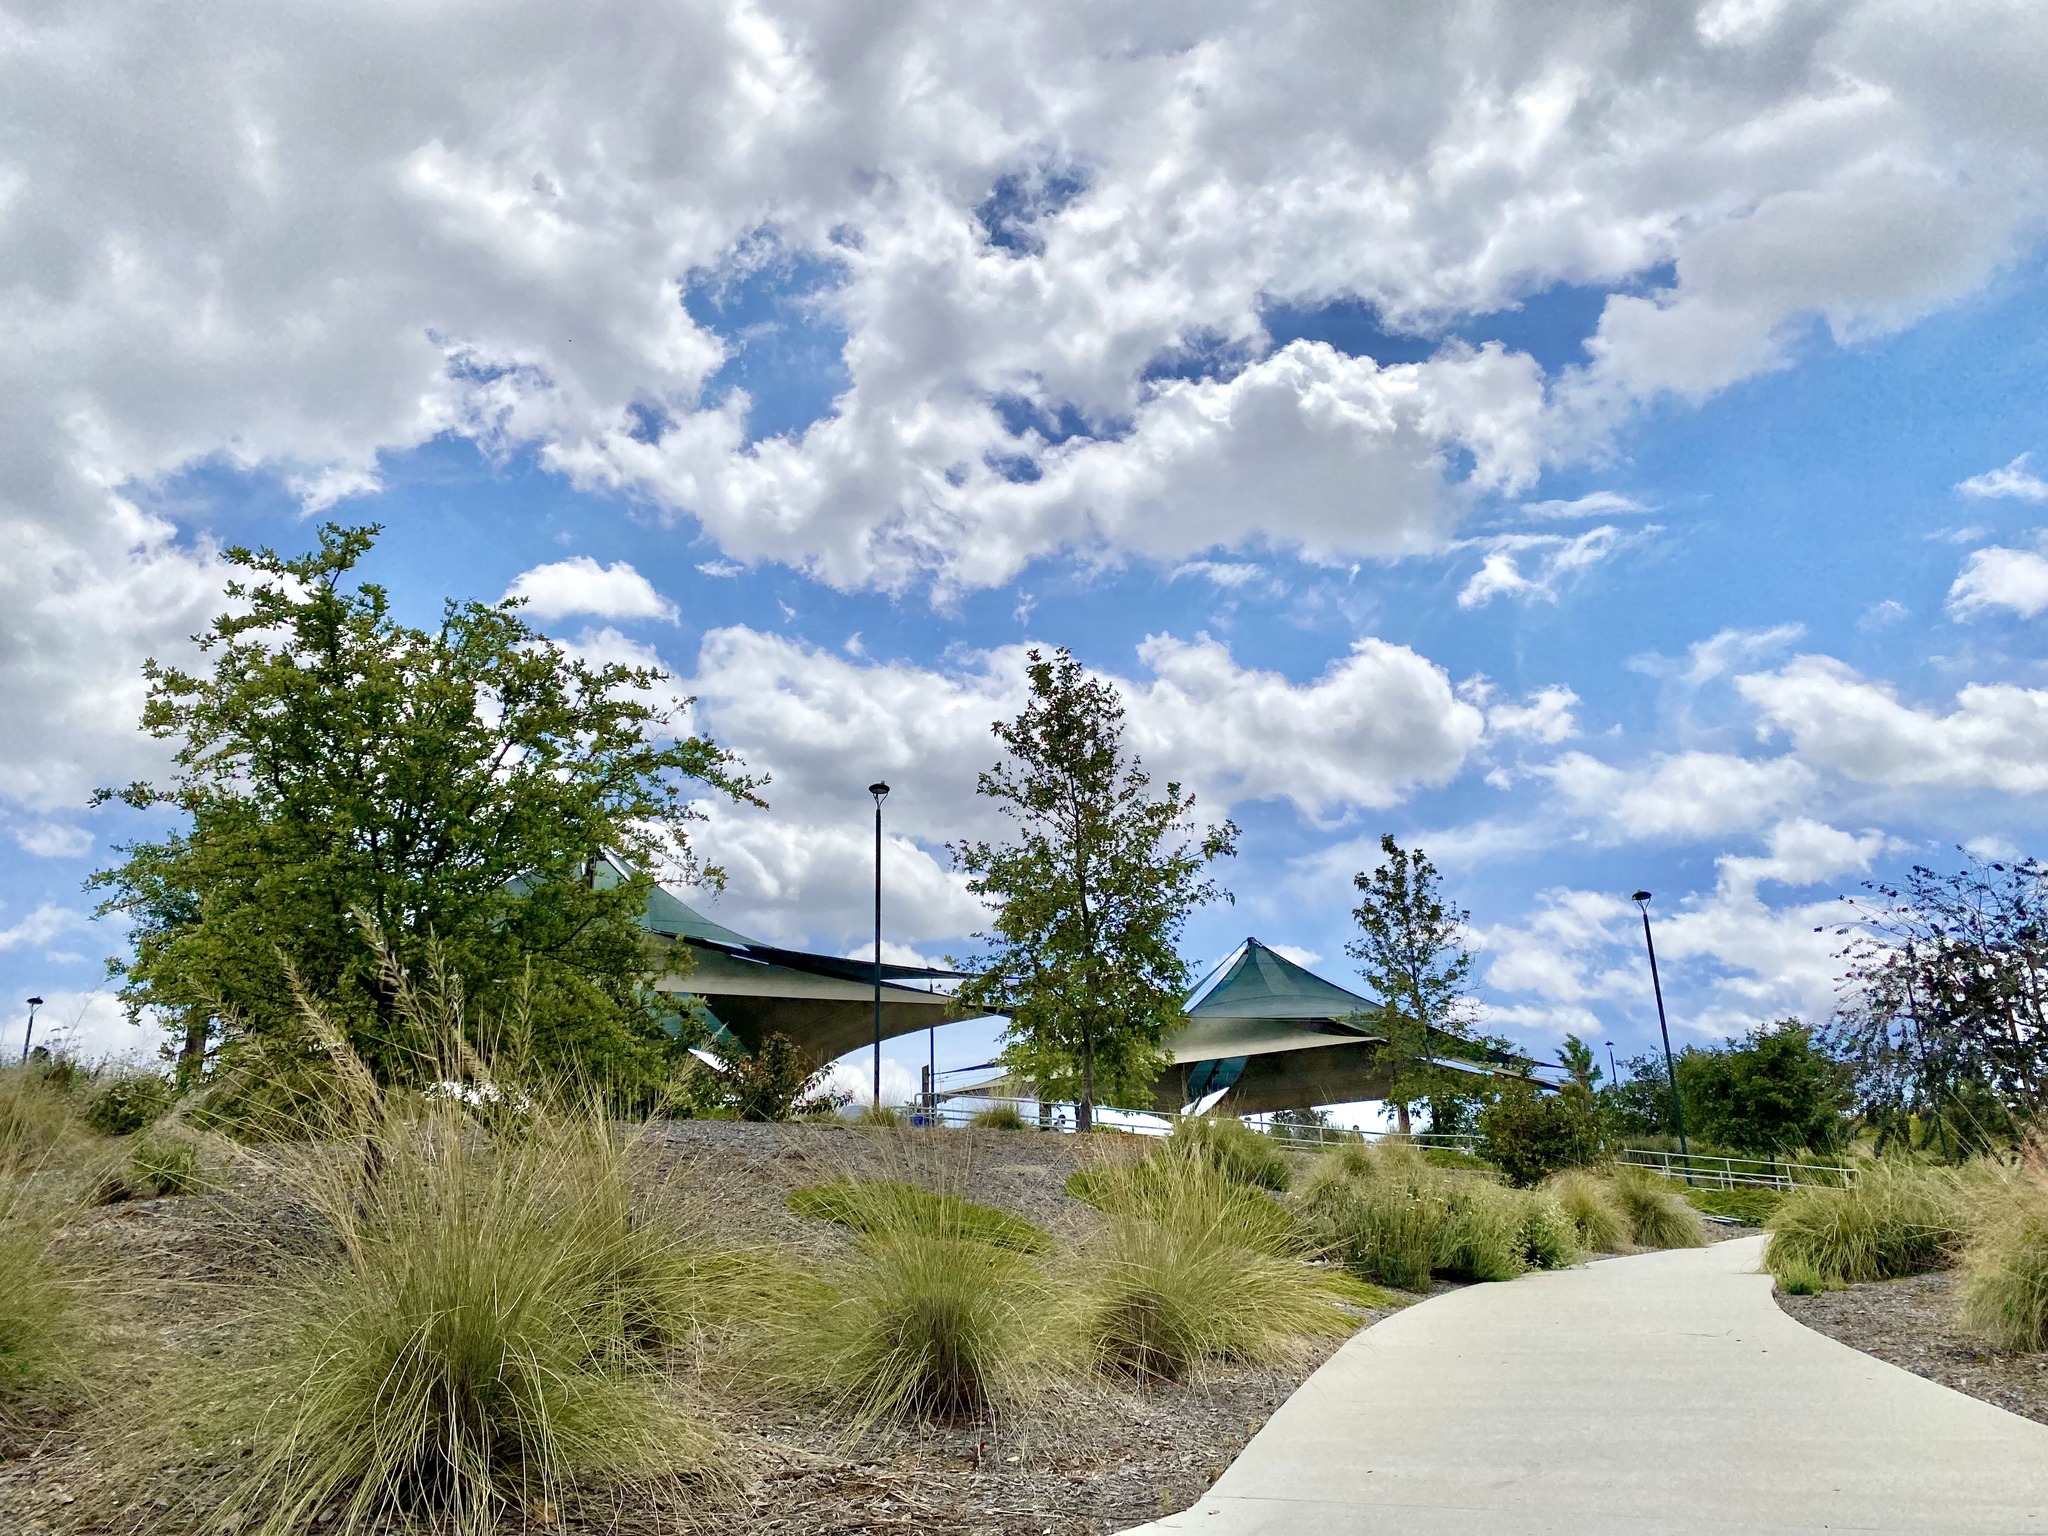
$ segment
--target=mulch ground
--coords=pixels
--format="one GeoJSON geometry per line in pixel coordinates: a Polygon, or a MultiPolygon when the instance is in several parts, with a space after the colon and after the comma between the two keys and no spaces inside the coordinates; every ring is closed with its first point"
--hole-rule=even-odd
{"type": "MultiPolygon", "coordinates": [[[[986,1421],[886,1430],[849,1442],[827,1415],[811,1407],[730,1405],[721,1416],[733,1449],[730,1484],[719,1497],[689,1508],[563,1510],[554,1529],[627,1535],[684,1530],[731,1536],[813,1536],[898,1531],[1099,1536],[1193,1504],[1270,1415],[1335,1348],[1333,1339],[1282,1367],[1213,1364],[1199,1379],[1146,1391],[1062,1383],[1030,1407],[986,1421]]],[[[849,1240],[838,1228],[793,1215],[783,1202],[790,1189],[844,1175],[896,1178],[1007,1208],[1067,1240],[1085,1240],[1099,1217],[1063,1187],[1080,1159],[1136,1155],[1113,1141],[999,1132],[902,1133],[838,1126],[681,1122],[660,1128],[638,1152],[636,1176],[689,1202],[718,1241],[827,1258],[849,1240]]],[[[115,1341],[127,1340],[138,1369],[110,1395],[146,1403],[150,1361],[229,1347],[240,1285],[303,1225],[306,1241],[319,1242],[304,1214],[268,1191],[242,1184],[212,1195],[131,1202],[89,1212],[63,1240],[72,1255],[106,1280],[98,1299],[115,1341]]],[[[134,1468],[110,1472],[105,1432],[87,1413],[0,1435],[0,1534],[65,1536],[154,1530],[152,1491],[134,1468]]]]}
{"type": "Polygon", "coordinates": [[[1806,1326],[1905,1370],[2036,1421],[2048,1424],[2048,1354],[1992,1354],[1955,1329],[1954,1275],[1934,1273],[1897,1280],[1862,1284],[1810,1296],[1776,1295],[1780,1308],[1806,1326]]]}

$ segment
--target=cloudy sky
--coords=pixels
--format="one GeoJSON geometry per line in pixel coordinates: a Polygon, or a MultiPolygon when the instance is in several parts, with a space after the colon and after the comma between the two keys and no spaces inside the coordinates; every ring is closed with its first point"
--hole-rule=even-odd
{"type": "MultiPolygon", "coordinates": [[[[1831,1006],[1830,939],[1814,927],[1858,881],[1972,847],[2041,851],[2048,773],[2048,221],[2048,9],[2029,3],[1262,4],[1109,0],[990,9],[919,2],[278,5],[158,7],[12,5],[0,71],[0,916],[0,1029],[32,990],[88,1049],[122,1041],[101,977],[121,931],[89,920],[80,881],[147,823],[83,806],[90,788],[160,772],[161,749],[136,734],[141,658],[177,656],[218,605],[223,542],[304,546],[326,516],[387,526],[372,572],[423,622],[443,598],[523,594],[548,632],[591,653],[660,658],[716,736],[773,777],[768,811],[714,811],[701,843],[731,874],[715,915],[758,935],[848,952],[866,925],[868,781],[890,779],[889,930],[902,953],[957,954],[978,918],[943,845],[989,826],[971,791],[1030,644],[1064,644],[1123,689],[1144,761],[1244,827],[1233,905],[1197,918],[1187,948],[1202,968],[1251,932],[1345,979],[1350,881],[1386,830],[1429,849],[1472,918],[1493,1026],[1543,1048],[1571,1029],[1631,1053],[1655,1035],[1628,891],[1654,890],[1676,1032],[1697,1039],[1831,1006]]],[[[981,1059],[972,1032],[939,1045],[949,1063],[981,1059]]]]}

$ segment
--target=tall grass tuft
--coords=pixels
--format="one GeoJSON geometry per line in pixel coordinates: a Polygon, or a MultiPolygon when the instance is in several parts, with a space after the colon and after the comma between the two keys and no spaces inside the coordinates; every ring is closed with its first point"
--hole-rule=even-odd
{"type": "Polygon", "coordinates": [[[77,1336],[72,1288],[49,1260],[49,1244],[56,1224],[50,1211],[31,1202],[22,1183],[11,1181],[0,1192],[0,1430],[17,1430],[31,1421],[39,1408],[71,1384],[77,1336]]]}
{"type": "Polygon", "coordinates": [[[860,1233],[919,1232],[980,1242],[1026,1254],[1046,1253],[1053,1245],[1046,1231],[1010,1212],[950,1194],[938,1194],[901,1181],[846,1178],[791,1191],[785,1203],[799,1215],[830,1221],[860,1233]]]}
{"type": "Polygon", "coordinates": [[[52,1076],[28,1066],[0,1070],[0,1174],[25,1171],[58,1154],[83,1135],[68,1092],[52,1076]]]}
{"type": "Polygon", "coordinates": [[[1234,1116],[1190,1116],[1175,1122],[1170,1140],[1201,1156],[1228,1178],[1250,1187],[1283,1193],[1291,1183],[1293,1167],[1285,1152],[1269,1138],[1259,1135],[1234,1116]]]}
{"type": "Polygon", "coordinates": [[[1650,1171],[1626,1165],[1616,1167],[1608,1182],[1618,1206],[1629,1223],[1629,1239],[1638,1247],[1650,1249],[1698,1248],[1707,1245],[1704,1221],[1684,1199],[1650,1171]]]}
{"type": "Polygon", "coordinates": [[[969,1122],[974,1128],[1009,1131],[1021,1131],[1029,1128],[1022,1114],[1014,1104],[998,1103],[974,1113],[969,1122]]]}
{"type": "Polygon", "coordinates": [[[1618,1202],[1608,1182],[1589,1170],[1574,1169],[1555,1174],[1546,1186],[1576,1230],[1578,1240],[1586,1249],[1596,1252],[1620,1252],[1629,1244],[1632,1231],[1629,1217],[1618,1202]]]}
{"type": "Polygon", "coordinates": [[[1967,1194],[1968,1231],[1961,1253],[1958,1319],[1963,1329],[1996,1350],[2029,1353],[2048,1348],[2048,1169],[2032,1162],[2015,1166],[1986,1166],[1967,1194]]]}
{"type": "Polygon", "coordinates": [[[1202,1221],[1235,1232],[1237,1240],[1264,1253],[1291,1255],[1302,1251],[1302,1237],[1292,1212],[1271,1196],[1224,1173],[1201,1147],[1169,1139],[1135,1164],[1111,1158],[1077,1170],[1067,1181],[1067,1191],[1112,1216],[1167,1222],[1188,1222],[1198,1210],[1202,1221]]]}
{"type": "Polygon", "coordinates": [[[1582,1262],[1587,1257],[1587,1248],[1580,1238],[1577,1224],[1555,1197],[1546,1191],[1526,1191],[1520,1195],[1523,1208],[1521,1238],[1524,1258],[1530,1267],[1549,1270],[1567,1268],[1582,1262]]]}
{"type": "Polygon", "coordinates": [[[1326,1281],[1304,1261],[1305,1248],[1297,1241],[1282,1240],[1258,1208],[1273,1202],[1220,1193],[1218,1172],[1198,1151],[1165,1149],[1137,1169],[1142,1198],[1110,1206],[1114,1218],[1088,1255],[1075,1287],[1080,1335],[1091,1365],[1104,1374],[1141,1384],[1181,1379],[1206,1358],[1270,1360],[1282,1357],[1306,1337],[1346,1333],[1353,1326],[1326,1281]]]}
{"type": "Polygon", "coordinates": [[[1525,1272],[1528,1266],[1524,1255],[1524,1201],[1516,1194],[1478,1178],[1445,1179],[1442,1196],[1445,1218],[1436,1232],[1432,1271],[1448,1278],[1481,1282],[1510,1280],[1525,1272]]]}
{"type": "Polygon", "coordinates": [[[1881,1161],[1867,1167],[1853,1185],[1845,1188],[1801,1188],[1786,1198],[1770,1217],[1766,1267],[1782,1279],[1833,1286],[1897,1277],[1946,1266],[1963,1236],[1963,1207],[1957,1179],[1945,1170],[1917,1168],[1881,1161]]]}

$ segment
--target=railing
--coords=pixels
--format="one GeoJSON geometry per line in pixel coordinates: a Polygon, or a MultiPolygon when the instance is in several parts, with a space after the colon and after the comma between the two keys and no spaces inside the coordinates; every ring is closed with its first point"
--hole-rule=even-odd
{"type": "MultiPolygon", "coordinates": [[[[905,1110],[912,1124],[966,1126],[991,1109],[1004,1106],[1015,1110],[1027,1128],[1070,1133],[1074,1128],[1071,1109],[1057,1107],[1048,1119],[1040,1119],[1040,1106],[1031,1100],[976,1098],[966,1102],[944,1101],[935,1106],[913,1105],[905,1110]]],[[[1254,1127],[1280,1144],[1295,1150],[1317,1150],[1335,1145],[1398,1138],[1397,1133],[1372,1130],[1361,1131],[1334,1126],[1282,1125],[1254,1127]]],[[[1097,1109],[1097,1129],[1157,1137],[1169,1135],[1180,1120],[1193,1117],[1174,1114],[1097,1109]]],[[[1423,1147],[1443,1147],[1471,1153],[1478,1139],[1470,1134],[1444,1134],[1417,1133],[1405,1138],[1423,1147]]]]}
{"type": "Polygon", "coordinates": [[[1735,1158],[1631,1148],[1616,1153],[1617,1163],[1649,1168],[1668,1177],[1684,1179],[1692,1185],[1716,1188],[1754,1187],[1787,1190],[1804,1186],[1846,1187],[1856,1181],[1858,1170],[1850,1166],[1787,1162],[1782,1160],[1735,1158]]]}

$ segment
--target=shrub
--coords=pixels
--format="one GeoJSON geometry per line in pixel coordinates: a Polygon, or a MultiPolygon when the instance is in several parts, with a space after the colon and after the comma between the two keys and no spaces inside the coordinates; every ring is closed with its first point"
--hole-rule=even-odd
{"type": "Polygon", "coordinates": [[[1632,1233],[1631,1222],[1607,1181],[1586,1169],[1572,1169],[1553,1176],[1547,1187],[1575,1228],[1578,1240],[1586,1249],[1597,1252],[1617,1252],[1628,1246],[1632,1233]]]}
{"type": "Polygon", "coordinates": [[[413,1128],[380,1127],[381,1171],[368,1187],[355,1180],[352,1159],[324,1160],[332,1177],[305,1190],[333,1227],[342,1256],[288,1266],[260,1306],[253,1357],[217,1382],[218,1400],[201,1406],[212,1437],[220,1420],[248,1449],[226,1501],[229,1521],[281,1536],[332,1518],[343,1534],[411,1521],[479,1536],[508,1511],[541,1509],[581,1476],[664,1484],[706,1465],[712,1437],[653,1376],[649,1354],[690,1332],[701,1276],[674,1227],[632,1207],[622,1155],[602,1126],[537,1122],[516,1142],[491,1144],[453,1106],[438,1105],[413,1128]]]}
{"type": "Polygon", "coordinates": [[[1485,1108],[1479,1117],[1480,1153],[1518,1186],[1530,1186],[1559,1169],[1584,1165],[1599,1154],[1599,1134],[1593,1109],[1573,1096],[1561,1093],[1545,1095],[1529,1082],[1510,1082],[1499,1099],[1485,1108]]]}
{"type": "Polygon", "coordinates": [[[197,1148],[190,1143],[158,1137],[145,1137],[132,1149],[129,1162],[131,1176],[139,1189],[147,1195],[161,1197],[184,1196],[196,1193],[200,1187],[197,1148]]]}
{"type": "Polygon", "coordinates": [[[1548,1193],[1531,1192],[1522,1196],[1523,1206],[1521,1237],[1523,1257],[1529,1266],[1547,1270],[1567,1268],[1584,1261],[1586,1250],[1580,1240],[1576,1224],[1556,1198],[1548,1193]]]}
{"type": "Polygon", "coordinates": [[[1692,1248],[1704,1246],[1707,1240],[1703,1221],[1686,1201],[1653,1173],[1622,1164],[1615,1169],[1609,1182],[1617,1203],[1629,1223],[1629,1239],[1638,1247],[1654,1249],[1692,1248]]]}
{"type": "Polygon", "coordinates": [[[971,1124],[974,1128],[1011,1131],[1021,1131],[1030,1128],[1015,1104],[999,1103],[975,1113],[971,1118],[971,1124]]]}
{"type": "Polygon", "coordinates": [[[791,1342],[797,1376],[830,1395],[857,1430],[887,1418],[944,1418],[978,1410],[1021,1392],[1043,1337],[1044,1297],[1042,1282],[1026,1260],[1012,1248],[927,1228],[880,1229],[863,1240],[856,1254],[836,1267],[791,1342]]]}
{"type": "Polygon", "coordinates": [[[103,1079],[88,1103],[84,1118],[93,1129],[106,1136],[125,1136],[144,1130],[169,1110],[175,1095],[169,1080],[154,1072],[132,1071],[114,1073],[103,1079]]]}
{"type": "Polygon", "coordinates": [[[814,1068],[787,1036],[771,1032],[750,1056],[736,1055],[728,1062],[721,1087],[724,1106],[739,1120],[781,1122],[834,1111],[850,1102],[850,1095],[831,1093],[825,1086],[829,1068],[814,1068]]]}
{"type": "Polygon", "coordinates": [[[1304,1215],[1320,1246],[1365,1280],[1409,1291],[1427,1290],[1437,1258],[1439,1232],[1450,1217],[1444,1192],[1445,1176],[1432,1169],[1407,1146],[1384,1144],[1373,1148],[1343,1146],[1324,1158],[1302,1199],[1304,1215]]]}
{"type": "Polygon", "coordinates": [[[1786,1198],[1770,1217],[1766,1265],[1775,1276],[1814,1275],[1831,1286],[1898,1277],[1947,1265],[1962,1235],[1962,1209],[1955,1179],[1945,1171],[1909,1168],[1881,1161],[1866,1168],[1852,1187],[1799,1189],[1786,1198]]]}
{"type": "Polygon", "coordinates": [[[70,1373],[74,1335],[72,1290],[48,1259],[48,1245],[54,1226],[47,1213],[30,1205],[20,1184],[0,1190],[0,1429],[18,1429],[33,1419],[40,1403],[65,1386],[70,1373]]]}
{"type": "Polygon", "coordinates": [[[1997,1169],[1971,1195],[1968,1233],[1961,1255],[1962,1278],[1959,1294],[1959,1321],[1964,1329],[1999,1351],[2033,1352],[2048,1348],[2048,1174],[2036,1165],[1997,1169]]]}
{"type": "Polygon", "coordinates": [[[1269,1138],[1259,1135],[1235,1117],[1200,1116],[1183,1118],[1175,1123],[1171,1139],[1208,1160],[1222,1174],[1240,1184],[1284,1193],[1291,1181],[1293,1168],[1285,1152],[1269,1138]]]}
{"type": "Polygon", "coordinates": [[[1422,1150],[1422,1157],[1431,1166],[1445,1169],[1489,1174],[1499,1172],[1495,1165],[1476,1155],[1455,1147],[1427,1146],[1422,1150]]]}
{"type": "Polygon", "coordinates": [[[1038,1226],[1010,1212],[949,1194],[936,1194],[904,1182],[848,1179],[793,1190],[785,1199],[790,1209],[800,1215],[830,1221],[862,1234],[918,1232],[983,1243],[1021,1253],[1038,1254],[1051,1250],[1051,1237],[1038,1226]]]}
{"type": "Polygon", "coordinates": [[[1478,1179],[1462,1178],[1447,1182],[1444,1197],[1445,1219],[1436,1231],[1432,1272],[1450,1278],[1484,1282],[1510,1280],[1525,1272],[1522,1202],[1512,1193],[1478,1179]]]}

